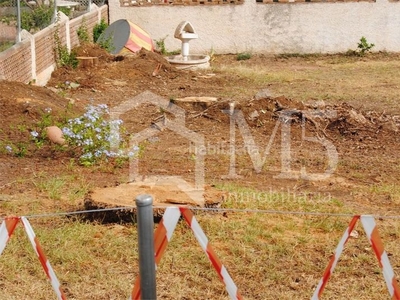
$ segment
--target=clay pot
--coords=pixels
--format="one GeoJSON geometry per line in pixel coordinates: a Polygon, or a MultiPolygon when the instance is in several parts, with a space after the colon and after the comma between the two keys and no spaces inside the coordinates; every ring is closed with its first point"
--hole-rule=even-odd
{"type": "Polygon", "coordinates": [[[59,127],[55,126],[45,127],[47,139],[48,138],[51,142],[61,145],[65,144],[65,139],[63,138],[63,134],[61,129],[59,127]]]}

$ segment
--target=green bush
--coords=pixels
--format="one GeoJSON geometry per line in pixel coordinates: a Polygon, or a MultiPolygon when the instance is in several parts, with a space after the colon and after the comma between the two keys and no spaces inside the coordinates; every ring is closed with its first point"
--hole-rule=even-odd
{"type": "Polygon", "coordinates": [[[246,52],[247,53],[241,53],[237,54],[236,60],[237,58],[238,62],[240,60],[246,60],[250,59],[252,55],[251,54],[246,52]]]}
{"type": "Polygon", "coordinates": [[[95,25],[93,29],[93,38],[94,42],[98,42],[97,41],[101,34],[105,31],[108,26],[104,19],[101,19],[100,23],[95,25]]]}
{"type": "Polygon", "coordinates": [[[88,33],[88,29],[83,19],[81,26],[78,28],[77,33],[80,44],[90,42],[89,34],[88,33]]]}
{"type": "Polygon", "coordinates": [[[21,28],[26,30],[30,32],[33,30],[40,30],[45,28],[51,24],[51,21],[54,14],[54,8],[55,7],[42,5],[29,12],[25,12],[25,11],[21,13],[21,28]]]}
{"type": "Polygon", "coordinates": [[[357,47],[360,54],[363,55],[371,50],[371,49],[376,45],[372,43],[368,43],[365,37],[362,37],[359,42],[357,47]]]}
{"type": "Polygon", "coordinates": [[[60,40],[59,33],[59,29],[58,27],[54,34],[55,49],[54,47],[54,49],[56,58],[57,66],[62,67],[69,67],[76,68],[78,65],[79,61],[78,61],[76,53],[73,51],[70,52],[67,47],[67,46],[62,44],[60,40]]]}

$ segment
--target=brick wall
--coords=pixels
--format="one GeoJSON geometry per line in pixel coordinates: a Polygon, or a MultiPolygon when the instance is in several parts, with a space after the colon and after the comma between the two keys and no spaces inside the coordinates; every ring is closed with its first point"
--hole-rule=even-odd
{"type": "Polygon", "coordinates": [[[105,5],[99,8],[94,5],[92,11],[85,14],[75,19],[70,20],[64,16],[59,23],[50,25],[50,26],[32,35],[25,31],[22,32],[23,40],[12,47],[0,53],[0,79],[4,79],[12,81],[18,81],[27,83],[33,79],[37,79],[41,74],[55,68],[56,61],[54,52],[55,44],[55,34],[57,34],[62,45],[70,45],[72,48],[80,44],[77,34],[78,28],[84,23],[88,30],[90,36],[94,26],[100,22],[102,17],[108,21],[108,7],[105,5]],[[67,33],[69,27],[69,38],[67,33]]]}

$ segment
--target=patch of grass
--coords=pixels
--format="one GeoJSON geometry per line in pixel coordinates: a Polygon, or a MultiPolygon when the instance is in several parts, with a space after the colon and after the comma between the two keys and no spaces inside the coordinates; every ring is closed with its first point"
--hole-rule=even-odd
{"type": "MultiPolygon", "coordinates": [[[[70,298],[76,297],[86,299],[103,299],[105,290],[108,294],[119,299],[127,298],[133,285],[133,280],[137,273],[137,246],[132,229],[118,225],[104,226],[68,220],[53,219],[45,221],[31,220],[31,224],[44,251],[61,283],[62,288],[70,298]],[[102,281],[102,289],[93,288],[102,281]]],[[[18,284],[6,284],[7,288],[2,289],[2,296],[6,299],[14,299],[17,294],[18,298],[31,299],[47,299],[55,296],[37,257],[22,230],[23,226],[19,225],[0,259],[0,273],[5,274],[11,274],[15,272],[19,274],[18,284]]],[[[14,276],[6,276],[1,279],[1,283],[16,283],[14,276]]]]}
{"type": "Polygon", "coordinates": [[[181,53],[181,50],[175,50],[171,51],[167,50],[165,43],[165,39],[169,36],[168,35],[163,38],[158,39],[160,40],[155,40],[155,47],[158,52],[162,55],[168,56],[171,55],[177,55],[181,53]]]}
{"type": "Polygon", "coordinates": [[[370,193],[383,196],[389,201],[391,201],[399,205],[400,201],[400,187],[396,184],[376,184],[371,186],[370,185],[369,191],[370,193]]]}
{"type": "Polygon", "coordinates": [[[241,60],[247,60],[251,58],[252,57],[251,53],[244,52],[246,53],[238,53],[236,57],[236,60],[240,61],[241,60]]]}
{"type": "Polygon", "coordinates": [[[8,42],[4,42],[0,43],[0,52],[4,51],[13,46],[14,44],[14,42],[10,42],[12,41],[8,42]]]}
{"type": "MultiPolygon", "coordinates": [[[[351,218],[268,214],[253,212],[229,212],[224,213],[195,211],[196,218],[209,240],[210,244],[228,271],[244,298],[249,299],[303,299],[310,298],[315,287],[322,275],[336,246],[351,218]]],[[[29,220],[61,284],[61,288],[71,297],[90,299],[127,298],[138,274],[137,229],[136,224],[116,225],[103,225],[85,222],[78,219],[49,218],[29,220]]],[[[157,270],[157,291],[159,299],[227,299],[227,293],[217,274],[186,223],[182,220],[178,224],[157,270]]],[[[357,225],[356,229],[359,233],[359,238],[349,240],[323,295],[328,298],[385,299],[388,295],[377,261],[361,227],[357,225]]],[[[36,257],[20,226],[11,239],[0,259],[0,273],[5,274],[19,273],[18,278],[5,275],[0,280],[3,286],[2,295],[9,300],[16,296],[26,299],[47,299],[53,292],[36,257]]],[[[394,267],[400,263],[400,252],[396,246],[398,242],[399,222],[395,220],[377,221],[386,248],[391,254],[390,259],[394,267]]]]}
{"type": "Polygon", "coordinates": [[[340,200],[327,193],[295,192],[287,190],[258,190],[251,188],[243,187],[232,184],[217,184],[217,188],[229,192],[227,200],[222,204],[224,208],[245,209],[272,210],[280,210],[289,212],[294,211],[299,212],[313,212],[336,213],[352,213],[343,204],[340,200]]]}
{"type": "Polygon", "coordinates": [[[218,68],[218,71],[225,72],[231,72],[248,79],[253,82],[261,84],[273,83],[274,82],[278,83],[289,82],[295,79],[294,74],[291,74],[286,71],[278,72],[272,72],[262,66],[249,66],[251,67],[245,66],[240,65],[230,66],[225,65],[218,68]]]}
{"type": "Polygon", "coordinates": [[[41,192],[42,192],[46,193],[48,198],[54,200],[60,200],[63,193],[63,189],[66,183],[65,179],[61,177],[57,177],[49,176],[44,173],[38,175],[36,179],[34,179],[34,184],[40,193],[41,192]]]}
{"type": "Polygon", "coordinates": [[[70,188],[68,188],[68,200],[73,203],[77,201],[82,201],[87,194],[91,189],[92,188],[91,184],[89,184],[85,178],[77,178],[73,185],[72,184],[70,188]]]}
{"type": "Polygon", "coordinates": [[[44,193],[49,199],[54,200],[68,200],[69,203],[73,203],[78,200],[82,200],[89,191],[91,187],[91,185],[84,176],[76,175],[62,175],[57,177],[51,176],[45,172],[40,172],[42,173],[37,174],[31,179],[34,187],[36,188],[38,193],[44,193]]]}
{"type": "Polygon", "coordinates": [[[276,57],[279,58],[283,59],[296,58],[308,59],[309,58],[316,58],[321,56],[325,54],[311,53],[312,54],[299,53],[283,53],[281,54],[277,54],[276,57]]]}
{"type": "Polygon", "coordinates": [[[305,102],[316,100],[323,100],[330,104],[334,104],[342,102],[347,102],[357,107],[362,103],[365,109],[384,110],[389,113],[397,113],[400,109],[400,102],[392,100],[400,97],[397,79],[399,74],[400,63],[394,54],[388,56],[393,58],[388,60],[387,55],[371,53],[368,57],[349,57],[345,55],[311,55],[306,58],[300,57],[289,57],[278,64],[264,65],[259,63],[254,55],[247,65],[240,65],[235,63],[225,64],[219,64],[217,59],[212,68],[217,72],[236,74],[243,78],[243,83],[247,80],[252,83],[252,87],[258,86],[262,88],[268,86],[274,95],[279,95],[305,102]],[[282,63],[286,63],[288,65],[282,68],[282,63]],[[308,64],[303,63],[305,58],[308,64]]]}

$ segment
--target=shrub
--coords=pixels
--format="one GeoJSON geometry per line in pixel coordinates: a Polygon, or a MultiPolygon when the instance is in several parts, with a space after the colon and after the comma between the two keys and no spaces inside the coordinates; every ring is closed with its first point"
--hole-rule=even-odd
{"type": "Polygon", "coordinates": [[[83,165],[88,166],[92,165],[102,160],[106,160],[110,158],[127,159],[134,156],[138,153],[139,149],[135,148],[130,150],[125,150],[121,148],[116,151],[112,151],[111,148],[112,143],[123,140],[119,133],[124,130],[121,128],[122,120],[116,120],[106,121],[105,116],[109,114],[108,107],[104,103],[96,106],[90,105],[86,108],[86,112],[81,116],[74,119],[70,119],[62,129],[64,136],[68,144],[79,149],[81,154],[78,161],[83,165]]]}
{"type": "Polygon", "coordinates": [[[238,61],[242,60],[246,60],[250,59],[252,55],[249,53],[239,53],[236,58],[238,61]]]}
{"type": "Polygon", "coordinates": [[[86,43],[90,42],[89,34],[88,33],[88,29],[84,21],[82,21],[82,23],[78,29],[77,32],[78,37],[80,44],[86,43]]]}
{"type": "Polygon", "coordinates": [[[51,22],[54,12],[54,7],[50,6],[41,5],[29,12],[22,12],[21,15],[21,28],[26,30],[30,32],[33,31],[40,29],[39,30],[43,29],[51,24],[51,22]]]}
{"type": "Polygon", "coordinates": [[[368,43],[365,37],[362,37],[359,42],[357,47],[360,54],[363,55],[371,50],[375,45],[372,43],[368,43]]]}
{"type": "Polygon", "coordinates": [[[102,33],[107,29],[108,25],[102,17],[100,23],[96,24],[93,28],[93,41],[96,42],[102,33]]]}
{"type": "Polygon", "coordinates": [[[79,61],[78,61],[76,53],[73,51],[69,51],[69,50],[66,45],[62,45],[59,35],[59,30],[58,27],[54,34],[55,49],[54,47],[54,49],[56,58],[57,66],[62,67],[69,67],[76,68],[78,65],[79,61]]]}

